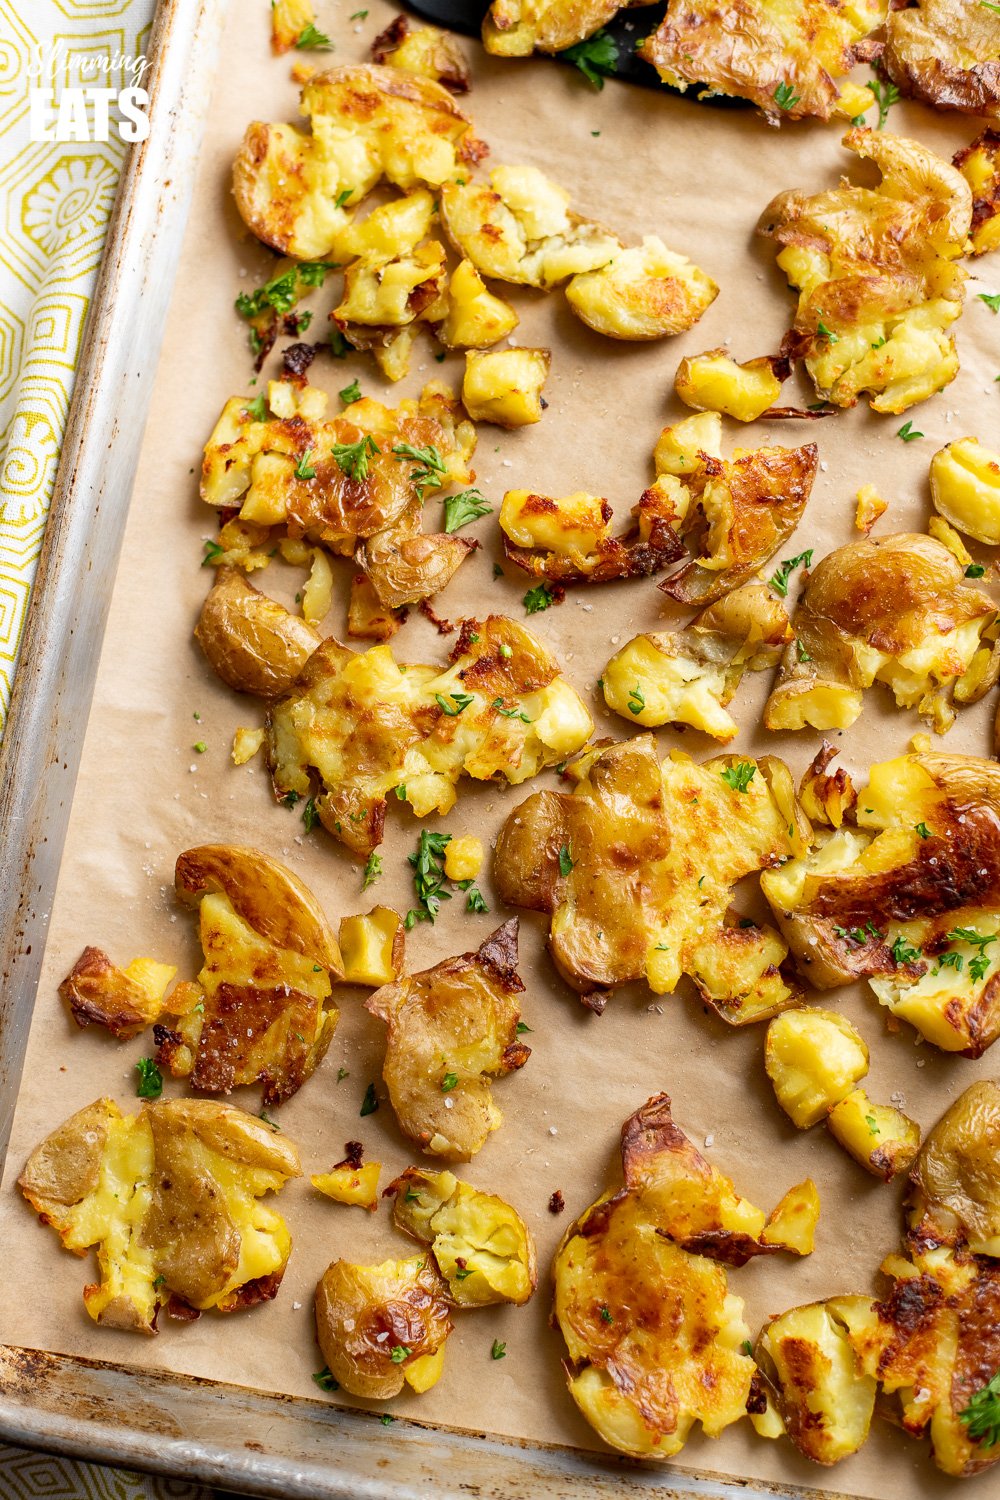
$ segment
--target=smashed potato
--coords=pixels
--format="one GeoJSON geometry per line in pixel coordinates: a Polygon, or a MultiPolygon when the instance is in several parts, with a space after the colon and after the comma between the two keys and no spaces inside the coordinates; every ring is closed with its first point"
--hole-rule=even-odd
{"type": "Polygon", "coordinates": [[[434,27],[424,26],[413,28],[407,16],[400,14],[372,41],[371,52],[373,63],[380,65],[388,65],[404,72],[437,81],[455,95],[469,92],[471,81],[470,71],[465,55],[453,36],[434,27]]]}
{"type": "Polygon", "coordinates": [[[744,0],[736,26],[729,8],[713,0],[690,0],[682,7],[672,3],[658,28],[646,40],[638,52],[670,86],[685,92],[692,85],[706,85],[708,92],[742,97],[758,105],[771,125],[808,116],[827,120],[838,104],[838,83],[864,52],[856,46],[886,18],[887,0],[860,0],[846,7],[833,0],[811,0],[789,7],[772,0],[744,0]]]}
{"type": "Polygon", "coordinates": [[[428,1390],[442,1374],[445,1341],[452,1331],[446,1285],[426,1254],[370,1267],[337,1260],[327,1267],[316,1289],[315,1310],[318,1342],[327,1366],[340,1386],[355,1396],[384,1401],[398,1395],[406,1383],[419,1393],[428,1390]]]}
{"type": "Polygon", "coordinates": [[[622,9],[621,0],[493,0],[483,21],[482,38],[486,51],[500,56],[527,56],[534,50],[546,53],[560,52],[598,31],[622,9]]]}
{"type": "Polygon", "coordinates": [[[975,438],[967,437],[950,443],[933,455],[930,466],[931,499],[938,513],[960,531],[992,546],[1000,546],[1000,454],[984,447],[975,438]]]}
{"type": "Polygon", "coordinates": [[[978,256],[1000,246],[1000,131],[986,130],[969,145],[955,154],[953,163],[969,184],[972,194],[971,254],[978,256]]]}
{"type": "Polygon", "coordinates": [[[236,567],[221,567],[203,605],[194,634],[211,668],[232,689],[266,698],[276,697],[288,691],[323,637],[305,619],[294,614],[250,584],[236,567]]]}
{"type": "Polygon", "coordinates": [[[33,1151],[19,1179],[20,1190],[44,1222],[52,1225],[65,1247],[80,1255],[96,1245],[101,1280],[83,1289],[88,1315],[104,1327],[154,1334],[159,1306],[183,1318],[213,1308],[226,1313],[272,1298],[278,1291],[292,1243],[283,1219],[258,1199],[302,1173],[295,1145],[257,1118],[215,1101],[173,1100],[147,1104],[135,1116],[123,1116],[113,1100],[102,1098],[72,1116],[33,1151]]]}
{"type": "Polygon", "coordinates": [[[293,691],[269,715],[269,752],[276,795],[283,800],[313,796],[312,770],[321,778],[314,805],[327,831],[364,858],[382,841],[388,797],[407,802],[419,818],[452,809],[461,773],[478,780],[500,777],[516,785],[581,749],[594,726],[578,694],[562,679],[557,662],[528,630],[503,617],[493,616],[482,622],[466,621],[446,668],[396,663],[388,646],[378,646],[358,655],[330,638],[313,654],[293,691]]]}
{"type": "Polygon", "coordinates": [[[780,1106],[799,1129],[806,1129],[822,1120],[835,1105],[844,1100],[869,1069],[868,1048],[854,1026],[844,1017],[833,1011],[802,1007],[787,1010],[770,1021],[765,1042],[765,1066],[780,1106]]]}
{"type": "Polygon", "coordinates": [[[600,268],[574,275],[566,286],[566,298],[575,314],[588,326],[605,336],[630,341],[647,341],[688,331],[700,318],[718,295],[718,287],[712,278],[685,257],[668,249],[657,236],[644,236],[641,246],[617,250],[600,268]]]}
{"type": "Polygon", "coordinates": [[[473,421],[487,421],[511,429],[539,422],[543,409],[542,391],[551,363],[551,355],[548,349],[519,347],[493,351],[469,350],[466,355],[466,366],[462,390],[462,402],[473,421]]]}
{"type": "Polygon", "coordinates": [[[522,1067],[531,1052],[518,1038],[518,997],[525,989],[516,972],[518,923],[515,917],[496,930],[474,953],[466,953],[377,990],[366,1002],[366,1009],[385,1023],[388,1030],[383,1076],[402,1132],[429,1154],[460,1161],[472,1158],[502,1121],[502,1114],[493,1102],[490,1077],[522,1067]]]}
{"type": "Polygon", "coordinates": [[[648,727],[670,724],[688,724],[725,743],[735,737],[738,727],[726,710],[745,672],[775,667],[791,634],[785,607],[763,583],[751,583],[731,592],[696,616],[683,630],[671,633],[644,634],[633,638],[611,658],[602,672],[602,691],[607,706],[627,720],[648,727]]]}
{"type": "Polygon", "coordinates": [[[497,842],[494,877],[502,901],[550,914],[548,948],[559,973],[594,1009],[603,1010],[610,989],[643,978],[656,994],[671,994],[687,972],[705,1000],[733,1025],[761,1019],[796,1001],[797,988],[780,970],[788,949],[773,928],[744,923],[730,909],[734,885],[747,875],[785,859],[801,842],[789,773],[781,763],[766,757],[757,763],[724,756],[701,765],[676,752],[659,764],[653,736],[643,735],[589,754],[567,769],[577,782],[575,793],[537,792],[508,815],[497,842]]]}
{"type": "Polygon", "coordinates": [[[682,359],[675,375],[675,390],[681,400],[696,411],[714,411],[748,423],[762,416],[779,399],[783,380],[788,374],[787,362],[770,357],[762,357],[738,364],[723,348],[716,348],[703,354],[682,359]]]}
{"type": "Polygon", "coordinates": [[[339,930],[339,940],[344,972],[344,981],[349,984],[380,986],[394,981],[402,973],[405,942],[405,930],[399,914],[391,908],[376,906],[368,913],[342,918],[339,930]]]}
{"type": "Polygon", "coordinates": [[[162,1014],[166,992],[177,972],[175,967],[148,958],[138,957],[123,969],[116,967],[102,950],[88,945],[57,991],[69,1008],[77,1025],[99,1024],[121,1039],[132,1039],[162,1014]]]}
{"type": "Polygon", "coordinates": [[[782,245],[777,262],[800,295],[788,353],[803,358],[821,399],[848,408],[866,393],[874,411],[900,413],[946,386],[959,371],[958,355],[949,327],[961,314],[966,274],[957,261],[965,250],[971,222],[972,194],[963,175],[918,141],[856,127],[843,137],[846,148],[874,164],[883,177],[876,189],[847,183],[812,196],[795,189],[778,195],[762,214],[757,231],[782,245]]]}
{"type": "Polygon", "coordinates": [[[970,1253],[1000,1258],[1000,1174],[996,1166],[1000,1150],[1000,1084],[993,1080],[981,1080],[968,1087],[929,1132],[912,1172],[906,1209],[912,1242],[945,1245],[959,1251],[967,1247],[970,1253]]]}
{"type": "Polygon", "coordinates": [[[931,536],[916,533],[853,541],[829,554],[812,570],[791,622],[796,640],[786,649],[777,681],[765,708],[764,723],[770,730],[798,729],[808,725],[821,730],[849,727],[860,715],[864,690],[877,681],[887,684],[900,707],[914,707],[941,733],[955,720],[954,702],[974,702],[996,680],[995,673],[978,670],[992,663],[996,606],[988,594],[965,581],[964,571],[947,547],[931,536]]]}
{"type": "Polygon", "coordinates": [[[818,835],[815,849],[761,875],[761,887],[804,974],[817,988],[829,988],[864,976],[881,1004],[943,1050],[978,1058],[1000,1034],[1000,975],[993,955],[1000,936],[1000,848],[994,835],[1000,813],[1000,766],[971,756],[916,752],[873,766],[855,812],[856,822],[818,835]]]}
{"type": "Polygon", "coordinates": [[[452,272],[448,283],[446,300],[447,310],[445,317],[435,328],[436,336],[445,349],[485,349],[509,336],[519,324],[518,315],[512,307],[489,290],[471,261],[463,258],[452,272]]]}
{"type": "Polygon", "coordinates": [[[393,1214],[395,1225],[428,1246],[447,1285],[449,1298],[455,1306],[469,1307],[508,1302],[520,1305],[528,1302],[536,1286],[537,1274],[534,1241],[519,1214],[506,1202],[457,1179],[450,1171],[432,1173],[411,1166],[385,1190],[394,1197],[393,1214]]]}
{"type": "MultiPolygon", "coordinates": [[[[700,1210],[701,1172],[688,1179],[693,1149],[671,1121],[668,1097],[660,1094],[624,1123],[622,1134],[623,1186],[602,1196],[568,1230],[556,1254],[554,1316],[568,1348],[567,1376],[570,1393],[591,1426],[608,1445],[634,1457],[668,1459],[680,1451],[697,1420],[711,1437],[745,1414],[755,1364],[743,1350],[748,1341],[742,1300],[729,1292],[723,1264],[685,1249],[671,1236],[672,1213],[715,1216],[713,1204],[700,1210]]],[[[723,1228],[714,1241],[723,1257],[731,1234],[723,1228]]],[[[728,1207],[730,1215],[752,1208],[736,1198],[728,1207]]]]}
{"type": "Polygon", "coordinates": [[[279,55],[294,47],[304,32],[315,23],[316,17],[311,0],[273,0],[271,11],[272,35],[272,50],[279,55]]]}
{"type": "Polygon", "coordinates": [[[902,94],[922,100],[935,108],[1000,119],[1000,25],[996,13],[981,4],[966,4],[959,0],[920,0],[908,9],[889,10],[881,64],[902,94]]]}
{"type": "Polygon", "coordinates": [[[633,509],[631,523],[625,533],[615,538],[611,533],[613,511],[607,499],[579,491],[558,499],[523,490],[506,491],[498,517],[507,558],[528,573],[561,584],[584,582],[599,583],[631,577],[647,577],[685,554],[668,516],[657,514],[655,506],[641,504],[633,509]]]}
{"type": "Polygon", "coordinates": [[[313,1187],[332,1200],[346,1205],[362,1207],[371,1212],[377,1211],[378,1202],[378,1182],[381,1170],[381,1162],[363,1162],[363,1148],[361,1142],[346,1142],[346,1158],[332,1167],[328,1172],[312,1175],[310,1180],[313,1187]]]}
{"type": "Polygon", "coordinates": [[[917,1123],[894,1106],[874,1104],[863,1089],[856,1088],[830,1110],[826,1123],[832,1135],[865,1169],[887,1182],[900,1173],[908,1171],[920,1147],[920,1129],[917,1123]]]}
{"type": "Polygon", "coordinates": [[[349,210],[383,179],[407,191],[421,182],[435,188],[461,174],[465,162],[477,160],[483,149],[472,135],[470,121],[441,84],[389,67],[351,64],[310,77],[301,94],[301,111],[312,123],[311,135],[287,123],[249,125],[233,166],[233,189],[237,207],[248,228],[264,243],[301,261],[328,257],[350,219],[349,210]]]}

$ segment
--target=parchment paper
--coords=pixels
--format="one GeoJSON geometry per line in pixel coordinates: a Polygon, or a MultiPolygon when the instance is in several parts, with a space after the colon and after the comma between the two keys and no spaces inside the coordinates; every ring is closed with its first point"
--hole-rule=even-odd
{"type": "MultiPolygon", "coordinates": [[[[201,447],[228,395],[255,390],[233,296],[266,280],[274,262],[243,230],[229,197],[229,166],[247,121],[297,117],[288,61],[269,57],[266,7],[234,4],[161,364],[130,516],[58,891],[0,1206],[6,1294],[0,1301],[0,1337],[6,1342],[316,1397],[311,1291],[332,1257],[368,1261],[411,1252],[383,1210],[373,1216],[321,1200],[303,1177],[277,1199],[296,1243],[278,1300],[245,1314],[171,1324],[151,1340],[97,1328],[85,1315],[80,1293],[93,1268],[68,1256],[32,1216],[13,1185],[29,1149],[68,1114],[105,1092],[134,1109],[134,1061],[151,1047],[75,1029],[55,992],[85,943],[102,945],[118,963],[147,952],[196,973],[195,923],[173,903],[172,870],[178,851],[210,839],[255,844],[292,865],[336,919],[380,900],[405,910],[413,898],[406,859],[421,827],[405,807],[390,807],[380,885],[362,897],[360,870],[320,829],[307,837],[298,816],[274,804],[261,761],[241,770],[228,763],[233,728],[262,721],[260,708],[214,680],[190,635],[211,575],[198,564],[215,519],[195,493],[201,447]]],[[[642,986],[616,993],[602,1018],[590,1015],[557,978],[545,954],[543,920],[522,915],[522,964],[531,1061],[494,1090],[507,1120],[462,1174],[517,1205],[539,1241],[540,1288],[528,1308],[457,1314],[441,1383],[425,1397],[401,1396],[391,1410],[462,1427],[590,1448],[600,1446],[564,1390],[561,1338],[548,1327],[550,1255],[564,1229],[612,1177],[621,1120],[657,1089],[671,1093],[678,1122],[765,1209],[806,1174],[818,1181],[824,1206],[813,1257],[764,1259],[730,1274],[754,1331],[768,1314],[835,1291],[875,1290],[878,1261],[898,1244],[900,1188],[869,1179],[821,1128],[799,1134],[779,1112],[762,1067],[763,1028],[733,1030],[702,1010],[688,990],[656,1001],[642,986]],[[558,1219],[545,1206],[558,1187],[568,1207],[558,1219]],[[506,1359],[490,1360],[493,1338],[506,1341],[506,1359]]],[[[716,109],[613,83],[597,94],[573,71],[544,62],[493,64],[471,43],[476,83],[468,105],[497,162],[532,161],[575,192],[575,205],[632,239],[654,232],[714,274],[722,292],[689,335],[647,346],[616,345],[583,328],[556,294],[512,293],[522,319],[516,339],[554,350],[542,423],[514,434],[481,427],[476,481],[495,505],[515,485],[557,495],[581,488],[608,495],[622,520],[651,476],[650,453],[661,426],[686,414],[671,392],[678,359],[725,342],[739,359],[776,351],[793,305],[771,248],[751,234],[760,209],[783,187],[819,190],[853,165],[833,124],[770,130],[749,111],[716,109]]],[[[818,441],[822,463],[807,513],[782,555],[850,540],[857,485],[872,480],[892,503],[876,534],[924,526],[929,512],[927,463],[939,445],[968,433],[995,440],[999,323],[973,293],[1000,290],[1000,273],[989,259],[971,264],[970,299],[957,331],[963,371],[946,392],[908,413],[925,438],[905,445],[894,436],[901,420],[859,409],[822,421],[726,426],[728,445],[818,441]]],[[[323,1068],[279,1114],[308,1172],[327,1169],[352,1137],[385,1164],[383,1183],[413,1159],[384,1097],[378,1114],[358,1118],[366,1084],[380,1075],[384,1028],[361,1009],[362,992],[343,990],[341,1024],[323,1068]]],[[[787,1443],[766,1444],[743,1421],[714,1443],[694,1437],[678,1464],[885,1499],[952,1494],[922,1447],[878,1423],[864,1451],[829,1475],[799,1459],[787,1443]]],[[[529,619],[594,707],[598,733],[623,738],[629,726],[598,708],[594,684],[611,652],[639,629],[664,628],[683,617],[648,581],[572,592],[564,605],[529,619]]],[[[963,1086],[996,1070],[995,1059],[946,1059],[904,1027],[891,1036],[873,997],[840,989],[826,998],[856,1021],[872,1048],[871,1095],[886,1101],[897,1089],[926,1130],[963,1086]]],[[[474,528],[484,545],[435,604],[445,617],[504,610],[521,620],[525,579],[491,577],[501,552],[495,518],[474,528]]],[[[458,898],[408,938],[411,969],[473,947],[505,916],[483,875],[490,915],[469,916],[458,898]]],[[[902,750],[921,724],[875,691],[841,747],[852,772],[902,750]]],[[[818,735],[769,737],[757,728],[769,673],[746,680],[735,702],[740,750],[784,754],[798,773],[816,751],[818,735]]],[[[428,826],[491,836],[530,788],[506,790],[464,782],[456,810],[428,826]]],[[[337,38],[336,62],[360,59],[393,10],[372,0],[365,22],[348,22],[351,0],[322,0],[318,24],[337,38]]],[[[889,122],[949,154],[976,133],[973,124],[898,105],[889,122]]],[[[333,395],[357,374],[366,393],[384,388],[368,360],[319,357],[310,375],[333,395]]],[[[400,660],[444,661],[447,645],[415,611],[393,645],[400,660]]],[[[990,703],[965,712],[944,745],[988,754],[990,703]]],[[[462,359],[436,364],[424,342],[394,399],[441,375],[460,382],[462,359]]],[[[716,748],[697,733],[659,732],[659,742],[704,757],[716,748]]],[[[277,562],[257,582],[292,597],[302,574],[277,562]]],[[[325,630],[343,635],[348,564],[325,630]]],[[[312,302],[318,338],[337,286],[334,278],[312,302]]],[[[814,399],[792,381],[783,400],[814,399]]],[[[256,1091],[235,1100],[259,1110],[256,1091]]]]}

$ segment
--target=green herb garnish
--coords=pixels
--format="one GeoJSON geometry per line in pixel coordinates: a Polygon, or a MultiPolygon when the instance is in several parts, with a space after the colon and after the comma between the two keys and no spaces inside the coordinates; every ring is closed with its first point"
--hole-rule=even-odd
{"type": "Polygon", "coordinates": [[[476,489],[470,489],[445,498],[444,503],[445,531],[451,534],[481,517],[492,513],[492,507],[476,489]]]}
{"type": "Polygon", "coordinates": [[[720,773],[723,780],[735,791],[746,793],[756,773],[757,768],[753,762],[739,762],[734,766],[723,769],[720,773]]]}
{"type": "Polygon", "coordinates": [[[135,1064],[139,1077],[136,1089],[137,1096],[144,1099],[154,1099],[161,1096],[163,1087],[162,1073],[156,1063],[151,1058],[142,1058],[135,1064]]]}
{"type": "Polygon", "coordinates": [[[613,38],[602,30],[582,41],[558,53],[559,57],[577,67],[590,84],[598,91],[604,87],[604,76],[614,74],[618,59],[617,47],[613,38]]]}

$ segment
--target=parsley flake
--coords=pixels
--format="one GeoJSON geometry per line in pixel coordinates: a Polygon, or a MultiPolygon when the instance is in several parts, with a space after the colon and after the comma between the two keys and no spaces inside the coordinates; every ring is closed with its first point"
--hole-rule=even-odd
{"type": "Polygon", "coordinates": [[[421,502],[425,497],[426,490],[440,489],[447,472],[447,468],[438,450],[433,444],[419,449],[407,443],[395,444],[392,452],[399,462],[405,459],[412,460],[417,466],[410,471],[409,477],[421,502]]]}
{"type": "Polygon", "coordinates": [[[472,885],[468,891],[466,906],[466,910],[471,913],[488,913],[489,909],[487,904],[482,894],[476,885],[472,885]]]}
{"type": "Polygon", "coordinates": [[[374,1083],[370,1082],[367,1087],[360,1110],[360,1116],[365,1117],[377,1111],[379,1106],[374,1083]]]}
{"type": "Polygon", "coordinates": [[[605,76],[614,74],[618,60],[618,52],[614,39],[604,31],[600,30],[584,40],[558,53],[559,57],[577,67],[590,84],[597,90],[603,89],[605,76]]]}
{"type": "Polygon", "coordinates": [[[931,837],[931,832],[924,821],[922,821],[915,825],[915,830],[921,839],[927,839],[931,837]]]}
{"type": "Polygon", "coordinates": [[[474,702],[473,695],[461,693],[450,693],[446,697],[440,694],[435,694],[435,699],[444,714],[449,717],[455,717],[462,713],[466,708],[474,702]],[[448,703],[447,698],[452,699],[452,704],[448,703]]]}
{"type": "Polygon", "coordinates": [[[547,583],[543,582],[526,592],[522,601],[525,611],[528,615],[546,610],[555,602],[555,595],[547,583]]]}
{"type": "Polygon", "coordinates": [[[450,534],[455,532],[474,521],[488,514],[492,514],[492,507],[476,489],[468,489],[457,494],[446,497],[444,503],[445,531],[450,534]]]}
{"type": "Polygon", "coordinates": [[[318,30],[314,24],[310,22],[303,28],[295,42],[295,48],[301,50],[333,50],[333,44],[328,36],[318,30]]]}
{"type": "Polygon", "coordinates": [[[491,1347],[491,1359],[496,1360],[503,1359],[506,1355],[506,1343],[498,1340],[494,1340],[491,1347]]]}
{"type": "Polygon", "coordinates": [[[307,448],[297,461],[294,471],[295,477],[301,480],[309,480],[315,477],[316,469],[311,463],[313,448],[307,448]]]}
{"type": "Polygon", "coordinates": [[[390,1358],[393,1363],[400,1364],[406,1360],[410,1355],[412,1351],[406,1345],[398,1345],[390,1351],[390,1358]]]}
{"type": "Polygon", "coordinates": [[[628,700],[628,707],[631,713],[636,716],[644,710],[646,705],[644,696],[641,691],[639,683],[630,692],[628,700]]]}
{"type": "Polygon", "coordinates": [[[919,961],[921,957],[921,950],[908,944],[904,936],[900,934],[894,940],[891,949],[894,962],[898,965],[914,963],[919,961]]]}
{"type": "Polygon", "coordinates": [[[998,1370],[984,1386],[973,1395],[967,1407],[959,1413],[959,1420],[966,1425],[969,1437],[983,1448],[991,1448],[1000,1443],[1000,1370],[998,1370]]]}
{"type": "Polygon", "coordinates": [[[986,306],[995,314],[1000,313],[1000,293],[996,294],[978,294],[978,300],[983,301],[986,306]]]}
{"type": "Polygon", "coordinates": [[[161,1071],[155,1062],[149,1058],[141,1058],[135,1065],[139,1076],[136,1091],[138,1097],[145,1099],[152,1099],[159,1098],[162,1093],[163,1083],[161,1071]]]}
{"type": "Polygon", "coordinates": [[[350,405],[361,400],[362,396],[359,381],[356,377],[349,385],[339,391],[340,400],[346,405],[350,405]]]}
{"type": "Polygon", "coordinates": [[[451,835],[423,829],[420,833],[417,852],[408,856],[408,861],[413,870],[413,882],[420,909],[409,911],[406,920],[410,927],[417,921],[429,920],[434,923],[442,900],[451,899],[451,893],[444,889],[444,873],[443,866],[446,847],[451,841],[451,835]]]}
{"type": "Polygon", "coordinates": [[[924,437],[924,433],[913,428],[912,421],[908,420],[897,431],[896,435],[907,443],[924,437]]]}
{"type": "Polygon", "coordinates": [[[735,791],[746,793],[756,773],[757,767],[753,762],[739,762],[734,766],[723,769],[720,774],[724,782],[735,791]]]}
{"type": "Polygon", "coordinates": [[[372,851],[369,855],[365,866],[362,889],[366,890],[379,879],[382,873],[382,861],[377,852],[372,851]]]}
{"type": "Polygon", "coordinates": [[[567,877],[575,866],[575,862],[572,857],[570,846],[566,844],[561,844],[559,851],[558,859],[559,865],[560,876],[567,877]]]}
{"type": "Polygon", "coordinates": [[[335,444],[332,448],[332,455],[343,473],[349,478],[361,483],[367,478],[369,469],[369,458],[382,452],[370,434],[365,434],[353,444],[335,444]]]}
{"type": "Polygon", "coordinates": [[[975,579],[981,578],[985,575],[986,569],[984,565],[976,563],[971,563],[965,570],[964,576],[968,578],[975,579]]]}
{"type": "Polygon", "coordinates": [[[789,581],[792,572],[801,565],[807,568],[811,566],[814,549],[808,549],[803,552],[782,562],[777,570],[770,580],[771,585],[781,597],[787,597],[789,581]]]}
{"type": "Polygon", "coordinates": [[[879,130],[883,129],[887,119],[890,108],[900,100],[900,94],[898,89],[892,82],[883,84],[876,80],[870,80],[866,85],[873,95],[878,105],[879,115],[877,126],[879,130]]]}
{"type": "Polygon", "coordinates": [[[339,1389],[339,1383],[332,1374],[326,1365],[321,1370],[312,1374],[312,1379],[323,1391],[334,1391],[339,1389]]]}
{"type": "Polygon", "coordinates": [[[800,100],[800,96],[795,95],[792,87],[787,81],[778,84],[774,92],[773,97],[779,108],[784,111],[790,111],[800,100]]]}
{"type": "Polygon", "coordinates": [[[302,814],[302,819],[306,833],[311,833],[316,824],[320,821],[314,798],[310,797],[305,803],[302,814]]]}
{"type": "Polygon", "coordinates": [[[458,1075],[454,1072],[448,1072],[443,1075],[440,1085],[441,1092],[446,1093],[451,1092],[457,1085],[458,1081],[458,1075]]]}

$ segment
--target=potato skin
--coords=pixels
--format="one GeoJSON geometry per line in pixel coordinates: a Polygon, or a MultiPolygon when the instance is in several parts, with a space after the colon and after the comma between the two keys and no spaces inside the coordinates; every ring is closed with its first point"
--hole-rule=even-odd
{"type": "Polygon", "coordinates": [[[996,1167],[1000,1145],[1000,1083],[986,1078],[970,1085],[942,1117],[927,1136],[911,1172],[906,1206],[912,1241],[942,1243],[957,1247],[968,1245],[975,1253],[1000,1254],[1000,1171],[996,1167]]]}
{"type": "Polygon", "coordinates": [[[441,1349],[452,1329],[444,1283],[427,1255],[373,1266],[354,1265],[338,1259],[328,1266],[317,1287],[315,1305],[317,1336],[326,1365],[342,1387],[355,1396],[385,1401],[399,1394],[405,1382],[407,1369],[416,1361],[441,1349]],[[407,1349],[406,1358],[394,1363],[391,1350],[407,1349]]]}
{"type": "Polygon", "coordinates": [[[251,585],[235,567],[221,567],[203,605],[194,634],[210,666],[225,684],[237,691],[272,699],[288,691],[322,638],[312,626],[251,585]]]}
{"type": "Polygon", "coordinates": [[[995,17],[984,7],[964,5],[958,0],[919,0],[915,7],[888,13],[882,65],[902,94],[919,99],[935,108],[995,119],[1000,118],[1000,54],[995,17]]]}

